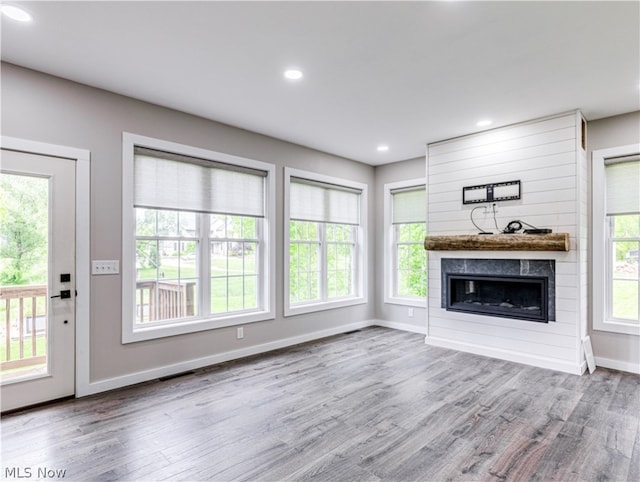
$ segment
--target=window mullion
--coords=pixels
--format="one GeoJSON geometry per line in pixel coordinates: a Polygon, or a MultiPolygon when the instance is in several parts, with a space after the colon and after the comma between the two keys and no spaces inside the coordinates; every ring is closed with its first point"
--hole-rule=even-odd
{"type": "Polygon", "coordinates": [[[211,249],[210,226],[210,216],[207,214],[199,214],[197,220],[199,223],[199,246],[200,262],[197,268],[200,280],[199,300],[198,304],[200,309],[199,313],[202,315],[207,315],[211,313],[211,301],[210,297],[211,289],[211,249]]]}
{"type": "Polygon", "coordinates": [[[350,271],[351,285],[350,290],[352,295],[359,296],[362,292],[361,287],[367,281],[361,278],[361,273],[362,273],[359,248],[360,244],[359,241],[361,227],[351,227],[352,237],[350,244],[350,253],[351,257],[350,261],[351,267],[350,271]]]}
{"type": "MultiPolygon", "coordinates": [[[[150,320],[157,321],[160,317],[160,301],[159,294],[160,290],[157,288],[158,284],[159,274],[159,265],[156,261],[155,272],[155,288],[153,291],[154,304],[153,307],[153,313],[150,317],[150,320]]],[[[155,247],[156,259],[159,259],[160,251],[160,242],[157,237],[154,243],[155,247]]]]}
{"type": "Polygon", "coordinates": [[[605,222],[605,254],[606,258],[605,265],[606,274],[605,279],[605,313],[606,319],[613,319],[613,275],[614,271],[613,260],[613,238],[614,220],[613,216],[607,216],[605,222]]]}
{"type": "MultiPolygon", "coordinates": [[[[246,306],[245,299],[245,292],[246,288],[245,284],[246,280],[246,269],[245,260],[246,246],[244,241],[241,242],[242,252],[242,277],[241,275],[242,283],[241,282],[242,290],[242,310],[244,310],[246,306]]],[[[243,234],[243,239],[244,237],[244,232],[243,234]]]]}
{"type": "Polygon", "coordinates": [[[257,280],[262,280],[264,281],[256,286],[257,293],[256,291],[257,306],[261,307],[265,307],[265,291],[264,287],[268,285],[269,280],[262,278],[262,273],[266,273],[265,267],[264,265],[266,257],[264,251],[264,220],[260,217],[256,222],[257,250],[256,248],[257,258],[255,264],[255,276],[254,283],[257,283],[257,280]]]}
{"type": "Polygon", "coordinates": [[[326,239],[326,223],[319,223],[319,240],[321,248],[320,251],[320,298],[323,302],[328,300],[328,249],[326,239]]]}
{"type": "Polygon", "coordinates": [[[398,228],[396,224],[392,224],[392,232],[393,246],[392,251],[393,255],[392,264],[392,296],[398,296],[399,292],[398,285],[399,287],[399,253],[398,232],[398,228]]]}

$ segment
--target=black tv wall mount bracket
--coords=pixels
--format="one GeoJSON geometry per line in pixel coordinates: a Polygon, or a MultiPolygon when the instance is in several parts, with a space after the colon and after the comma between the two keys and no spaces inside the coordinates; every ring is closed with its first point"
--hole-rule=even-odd
{"type": "Polygon", "coordinates": [[[521,199],[521,183],[519,179],[514,181],[510,181],[472,186],[463,187],[462,194],[463,200],[463,204],[474,204],[501,201],[517,200],[521,199]]]}

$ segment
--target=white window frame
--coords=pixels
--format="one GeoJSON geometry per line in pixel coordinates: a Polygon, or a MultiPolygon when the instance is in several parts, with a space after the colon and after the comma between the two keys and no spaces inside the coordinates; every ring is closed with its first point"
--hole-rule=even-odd
{"type": "Polygon", "coordinates": [[[273,164],[130,133],[123,132],[123,146],[122,239],[122,340],[123,344],[261,321],[275,319],[275,244],[275,174],[276,168],[273,164]],[[262,223],[263,227],[261,264],[262,288],[261,293],[262,306],[256,311],[212,315],[204,313],[187,321],[182,320],[157,323],[146,326],[135,325],[135,243],[136,235],[135,231],[134,184],[134,148],[136,147],[143,147],[260,170],[267,172],[265,183],[265,216],[262,223]]]}
{"type": "Polygon", "coordinates": [[[608,274],[609,260],[609,243],[607,239],[609,231],[608,223],[605,213],[606,206],[605,173],[605,160],[610,158],[623,157],[640,153],[640,143],[592,151],[592,259],[592,299],[593,329],[603,331],[635,335],[640,336],[640,324],[626,323],[620,320],[612,320],[606,315],[610,311],[606,305],[609,298],[606,294],[609,289],[608,274]]]}
{"type": "MultiPolygon", "coordinates": [[[[364,304],[368,302],[367,273],[367,223],[367,211],[368,201],[367,192],[368,186],[365,184],[303,170],[285,167],[284,214],[284,249],[283,253],[284,265],[284,313],[285,317],[343,307],[364,304]],[[354,273],[354,295],[350,297],[329,300],[313,301],[306,303],[291,305],[290,300],[290,265],[289,260],[290,242],[290,193],[291,177],[301,178],[322,183],[337,185],[360,190],[360,223],[356,228],[356,253],[354,259],[355,266],[354,273]]],[[[327,281],[326,266],[321,265],[320,292],[324,291],[327,281]]]]}
{"type": "Polygon", "coordinates": [[[427,308],[426,297],[422,299],[414,297],[403,297],[395,294],[395,287],[397,284],[396,247],[395,232],[393,222],[393,200],[392,191],[400,189],[422,186],[426,186],[426,178],[417,178],[384,184],[384,213],[383,217],[384,229],[384,235],[383,239],[384,245],[384,302],[390,304],[395,304],[406,306],[422,307],[427,308]]]}

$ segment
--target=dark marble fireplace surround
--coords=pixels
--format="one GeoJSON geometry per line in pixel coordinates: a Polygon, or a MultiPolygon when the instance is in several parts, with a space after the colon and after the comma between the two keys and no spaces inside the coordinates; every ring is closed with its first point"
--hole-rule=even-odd
{"type": "MultiPolygon", "coordinates": [[[[555,260],[505,259],[478,259],[442,258],[441,263],[441,307],[453,311],[464,311],[486,316],[495,316],[542,322],[555,321],[555,260]],[[451,285],[456,282],[459,292],[460,278],[472,280],[473,291],[481,284],[487,288],[494,284],[497,291],[508,289],[511,297],[530,296],[530,292],[536,290],[535,286],[546,287],[546,300],[543,295],[540,303],[528,303],[541,305],[537,311],[533,306],[512,306],[511,300],[507,299],[500,300],[494,296],[488,300],[478,300],[476,294],[471,302],[453,304],[451,297],[457,289],[451,285]],[[546,304],[546,313],[542,312],[546,304]]],[[[543,294],[545,288],[538,288],[543,294]]]]}

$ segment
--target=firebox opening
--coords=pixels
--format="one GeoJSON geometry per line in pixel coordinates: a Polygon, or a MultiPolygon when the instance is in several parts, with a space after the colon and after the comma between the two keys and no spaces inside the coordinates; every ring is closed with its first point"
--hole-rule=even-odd
{"type": "Polygon", "coordinates": [[[548,289],[546,277],[493,276],[481,275],[453,274],[449,272],[446,276],[447,289],[446,310],[493,316],[520,319],[548,323],[548,314],[547,297],[548,289]]]}

